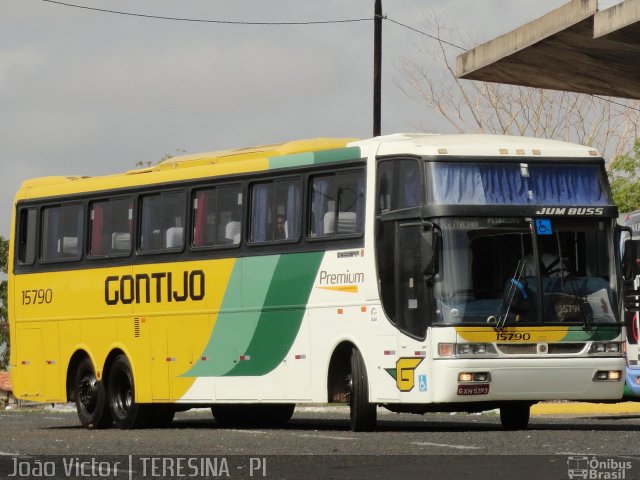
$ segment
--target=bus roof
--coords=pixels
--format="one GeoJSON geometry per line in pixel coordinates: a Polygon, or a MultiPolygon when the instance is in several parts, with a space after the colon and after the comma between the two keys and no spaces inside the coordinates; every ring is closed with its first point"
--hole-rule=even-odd
{"type": "Polygon", "coordinates": [[[345,148],[354,138],[315,138],[268,145],[201,153],[172,157],[149,167],[131,170],[121,174],[97,177],[77,176],[53,176],[30,179],[23,182],[16,196],[17,200],[70,194],[136,186],[249,172],[294,165],[302,165],[316,162],[356,158],[360,157],[359,148],[345,148]]]}
{"type": "Polygon", "coordinates": [[[97,177],[75,176],[58,176],[37,178],[24,181],[16,196],[16,200],[31,198],[52,197],[94,191],[106,191],[114,189],[265,170],[283,167],[362,158],[361,149],[374,152],[378,155],[404,154],[425,156],[532,157],[598,157],[597,151],[592,148],[560,141],[512,136],[473,134],[440,135],[434,134],[410,134],[406,133],[383,136],[360,141],[349,138],[317,138],[260,146],[184,155],[170,158],[147,168],[135,169],[120,174],[97,177]]]}
{"type": "Polygon", "coordinates": [[[477,134],[395,134],[362,141],[357,143],[378,142],[379,146],[377,150],[377,155],[390,155],[400,153],[424,156],[471,156],[494,157],[502,156],[555,157],[599,157],[598,151],[594,148],[562,141],[516,136],[477,134]]]}

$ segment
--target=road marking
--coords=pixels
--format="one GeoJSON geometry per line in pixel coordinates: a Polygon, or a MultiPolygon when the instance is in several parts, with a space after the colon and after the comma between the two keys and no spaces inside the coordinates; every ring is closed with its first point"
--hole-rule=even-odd
{"type": "Polygon", "coordinates": [[[246,429],[227,429],[227,431],[237,432],[244,433],[251,433],[264,434],[269,432],[256,430],[246,429]]]}
{"type": "Polygon", "coordinates": [[[0,450],[0,456],[21,456],[21,454],[15,453],[1,452],[0,450]]]}
{"type": "Polygon", "coordinates": [[[322,439],[339,440],[358,440],[358,438],[350,437],[331,436],[327,435],[317,435],[305,434],[297,435],[297,436],[307,438],[318,438],[322,439]]]}
{"type": "Polygon", "coordinates": [[[427,442],[411,442],[411,444],[421,446],[431,446],[447,448],[451,448],[465,450],[471,450],[482,449],[482,447],[473,446],[459,445],[455,445],[443,444],[427,442]]]}

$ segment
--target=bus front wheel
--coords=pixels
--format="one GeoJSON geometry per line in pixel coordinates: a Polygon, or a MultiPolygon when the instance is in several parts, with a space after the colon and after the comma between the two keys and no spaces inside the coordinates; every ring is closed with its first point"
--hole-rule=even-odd
{"type": "Polygon", "coordinates": [[[526,429],[529,422],[530,414],[530,404],[526,403],[513,403],[500,407],[500,419],[503,426],[506,430],[521,430],[526,429]]]}
{"type": "Polygon", "coordinates": [[[148,405],[139,404],[135,402],[135,390],[133,374],[130,363],[126,356],[122,355],[118,355],[115,359],[111,367],[108,378],[107,396],[111,415],[116,425],[122,429],[130,429],[143,427],[147,425],[150,419],[151,410],[148,405]]]}
{"type": "Polygon", "coordinates": [[[364,361],[359,351],[353,347],[350,362],[350,373],[348,379],[348,385],[350,412],[350,426],[352,431],[373,431],[376,426],[376,404],[369,402],[369,393],[368,378],[364,361]]]}
{"type": "Polygon", "coordinates": [[[87,357],[80,362],[76,371],[74,389],[76,405],[78,416],[82,425],[89,429],[100,429],[110,427],[113,422],[107,405],[105,388],[102,382],[97,380],[91,360],[87,357]]]}

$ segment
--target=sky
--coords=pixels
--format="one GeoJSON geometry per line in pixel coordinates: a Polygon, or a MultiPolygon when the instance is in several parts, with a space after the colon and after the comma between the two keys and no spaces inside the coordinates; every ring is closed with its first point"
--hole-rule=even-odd
{"type": "MultiPolygon", "coordinates": [[[[372,135],[373,22],[369,21],[332,24],[295,26],[227,25],[211,23],[161,20],[96,12],[37,0],[0,0],[0,236],[9,237],[13,197],[24,178],[53,175],[101,175],[119,173],[135,167],[136,162],[157,161],[167,154],[192,153],[326,136],[367,138],[372,135]]],[[[369,18],[373,17],[374,0],[268,0],[67,0],[76,5],[156,16],[251,22],[299,22],[369,18]]],[[[481,44],[567,3],[563,0],[382,0],[384,16],[430,34],[425,18],[431,15],[481,44]]],[[[382,103],[382,134],[419,131],[426,125],[435,133],[445,133],[448,127],[399,90],[401,59],[420,63],[419,43],[435,41],[386,20],[383,25],[382,103]]],[[[601,0],[600,9],[612,5],[617,0],[601,0]]]]}

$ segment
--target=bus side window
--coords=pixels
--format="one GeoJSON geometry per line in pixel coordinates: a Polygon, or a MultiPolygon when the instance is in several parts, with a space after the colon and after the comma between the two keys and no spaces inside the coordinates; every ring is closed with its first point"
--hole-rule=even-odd
{"type": "Polygon", "coordinates": [[[185,200],[186,194],[182,191],[176,192],[164,192],[142,197],[140,232],[140,251],[148,252],[183,249],[184,244],[185,200]]]}
{"type": "Polygon", "coordinates": [[[310,216],[311,220],[310,231],[310,237],[331,237],[345,235],[361,234],[363,230],[364,218],[364,176],[362,171],[342,173],[338,175],[325,175],[313,177],[311,181],[312,185],[311,194],[310,216]]]}
{"type": "Polygon", "coordinates": [[[300,240],[302,214],[301,216],[301,187],[299,179],[279,179],[271,181],[256,183],[251,186],[251,208],[250,239],[252,243],[279,241],[288,241],[300,240]]]}
{"type": "Polygon", "coordinates": [[[241,239],[242,197],[241,185],[226,185],[195,191],[192,203],[192,246],[196,248],[215,247],[227,245],[238,245],[241,239]]]}
{"type": "Polygon", "coordinates": [[[83,219],[83,206],[79,204],[66,205],[49,207],[43,207],[42,213],[41,259],[46,262],[50,261],[71,260],[76,260],[80,258],[82,249],[83,219]]]}
{"type": "Polygon", "coordinates": [[[98,257],[128,255],[131,251],[132,219],[132,199],[128,197],[109,200],[95,201],[90,204],[89,247],[88,253],[89,257],[98,257]]]}
{"type": "Polygon", "coordinates": [[[414,207],[421,205],[422,191],[420,172],[418,161],[411,159],[391,159],[380,161],[378,168],[378,182],[377,213],[414,207]]]}
{"type": "Polygon", "coordinates": [[[36,250],[36,239],[37,217],[37,212],[35,208],[21,209],[20,214],[18,240],[19,245],[18,254],[18,262],[22,265],[31,265],[35,262],[36,250]]]}

